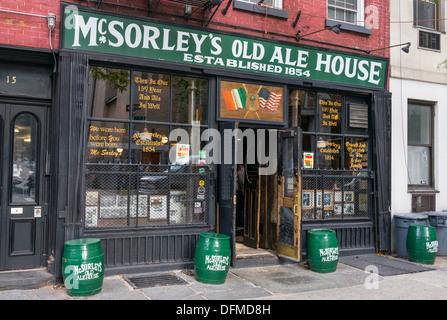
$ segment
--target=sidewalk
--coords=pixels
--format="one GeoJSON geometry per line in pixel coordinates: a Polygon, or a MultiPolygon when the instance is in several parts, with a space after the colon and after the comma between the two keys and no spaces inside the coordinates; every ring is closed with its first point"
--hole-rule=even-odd
{"type": "MultiPolygon", "coordinates": [[[[414,264],[415,267],[426,267],[432,270],[385,276],[374,275],[358,268],[346,264],[340,259],[336,272],[325,274],[314,273],[304,264],[288,264],[241,268],[231,268],[225,283],[220,285],[214,285],[204,284],[196,281],[191,270],[179,270],[168,272],[132,275],[120,275],[104,277],[103,290],[97,295],[86,297],[72,297],[67,294],[64,287],[57,287],[50,285],[37,289],[23,290],[8,290],[0,291],[0,300],[227,300],[330,300],[334,299],[341,300],[347,299],[364,300],[406,300],[410,299],[427,300],[442,300],[447,299],[447,257],[437,257],[434,265],[424,265],[414,264]],[[136,277],[143,282],[149,283],[170,281],[171,285],[166,285],[137,288],[125,279],[136,277]],[[172,280],[183,283],[174,284],[172,280]]],[[[388,258],[390,262],[408,261],[396,257],[386,256],[382,259],[386,264],[388,258]]],[[[379,270],[385,266],[376,266],[379,270]]]]}

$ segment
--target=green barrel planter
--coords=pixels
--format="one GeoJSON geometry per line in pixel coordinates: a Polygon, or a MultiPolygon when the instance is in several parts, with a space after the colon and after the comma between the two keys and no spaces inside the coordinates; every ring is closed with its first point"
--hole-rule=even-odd
{"type": "Polygon", "coordinates": [[[194,267],[195,277],[197,281],[208,284],[223,284],[225,281],[228,273],[231,260],[231,256],[230,237],[226,235],[215,233],[200,233],[194,257],[194,267]]]}
{"type": "Polygon", "coordinates": [[[308,231],[307,244],[307,248],[308,262],[310,270],[320,273],[326,273],[335,272],[337,267],[339,255],[339,249],[335,231],[331,229],[314,229],[308,231]]]}
{"type": "Polygon", "coordinates": [[[407,251],[408,260],[412,262],[422,263],[427,264],[434,264],[435,260],[438,250],[438,243],[436,231],[435,227],[431,226],[423,225],[410,225],[408,229],[407,237],[406,241],[407,251]]]}
{"type": "Polygon", "coordinates": [[[99,293],[102,289],[104,274],[104,256],[102,251],[100,239],[90,238],[83,239],[77,239],[64,242],[64,252],[62,260],[62,269],[64,284],[66,288],[67,292],[70,296],[87,296],[99,293]]]}

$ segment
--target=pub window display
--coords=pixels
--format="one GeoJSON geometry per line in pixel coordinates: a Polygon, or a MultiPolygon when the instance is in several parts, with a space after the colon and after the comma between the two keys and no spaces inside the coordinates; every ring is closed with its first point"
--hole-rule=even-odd
{"type": "Polygon", "coordinates": [[[201,148],[200,133],[207,128],[208,80],[197,78],[141,71],[93,66],[90,69],[88,99],[88,117],[86,137],[85,224],[87,228],[114,228],[180,224],[202,224],[207,222],[206,210],[208,202],[205,190],[208,186],[208,170],[199,159],[205,158],[201,148]],[[189,134],[189,144],[179,144],[180,140],[170,133],[175,129],[180,129],[189,134]],[[194,203],[186,199],[195,199],[194,203]],[[190,132],[200,132],[195,135],[190,132]]]}
{"type": "Polygon", "coordinates": [[[349,219],[356,218],[370,218],[372,210],[372,200],[369,193],[372,187],[372,181],[370,176],[368,150],[369,144],[368,119],[368,100],[364,97],[350,96],[338,93],[317,92],[306,90],[289,90],[289,125],[299,125],[302,130],[302,205],[302,216],[304,220],[349,219]]]}

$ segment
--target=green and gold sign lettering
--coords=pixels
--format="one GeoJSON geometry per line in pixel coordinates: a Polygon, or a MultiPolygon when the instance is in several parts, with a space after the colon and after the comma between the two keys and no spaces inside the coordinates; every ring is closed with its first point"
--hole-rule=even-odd
{"type": "Polygon", "coordinates": [[[67,7],[64,20],[64,35],[63,44],[64,48],[71,49],[121,55],[223,69],[253,72],[272,75],[290,77],[306,80],[316,80],[371,87],[376,88],[383,88],[386,83],[387,65],[385,60],[300,47],[294,45],[247,38],[219,33],[214,30],[195,29],[156,23],[144,20],[132,19],[76,10],[71,12],[67,7]]]}

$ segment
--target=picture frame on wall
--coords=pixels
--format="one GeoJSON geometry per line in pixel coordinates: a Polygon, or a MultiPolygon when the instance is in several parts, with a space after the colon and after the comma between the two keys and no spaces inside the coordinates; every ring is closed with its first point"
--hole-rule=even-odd
{"type": "Polygon", "coordinates": [[[324,190],[324,194],[322,190],[317,190],[316,197],[316,208],[320,208],[324,207],[324,210],[333,210],[334,206],[334,194],[333,190],[324,190]]]}
{"type": "Polygon", "coordinates": [[[151,195],[149,199],[149,219],[154,220],[162,220],[167,219],[167,196],[165,195],[151,195]]]}
{"type": "Polygon", "coordinates": [[[344,203],[343,207],[343,211],[344,215],[353,215],[355,211],[354,203],[344,203]]]}
{"type": "Polygon", "coordinates": [[[302,193],[302,209],[306,210],[307,209],[312,209],[314,205],[313,192],[313,190],[303,190],[302,193]]]}
{"type": "Polygon", "coordinates": [[[97,227],[98,221],[98,207],[96,206],[86,206],[85,211],[85,226],[88,227],[97,227]]]}
{"type": "Polygon", "coordinates": [[[284,111],[284,98],[285,86],[275,86],[264,83],[242,82],[229,81],[225,80],[219,80],[219,93],[220,97],[218,111],[218,120],[233,119],[243,122],[286,124],[286,114],[284,111]]]}
{"type": "Polygon", "coordinates": [[[354,192],[352,191],[344,191],[344,202],[354,202],[354,192]]]}

